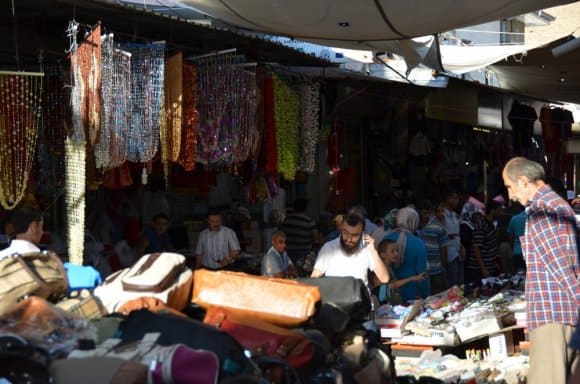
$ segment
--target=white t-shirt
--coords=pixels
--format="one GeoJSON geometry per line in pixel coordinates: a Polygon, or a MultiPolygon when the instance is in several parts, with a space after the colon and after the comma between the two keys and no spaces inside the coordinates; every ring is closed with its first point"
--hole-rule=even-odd
{"type": "Polygon", "coordinates": [[[325,276],[337,276],[341,277],[348,276],[363,280],[366,286],[368,284],[367,274],[369,270],[374,271],[375,267],[374,260],[367,247],[351,255],[347,255],[341,247],[339,238],[326,242],[319,252],[313,269],[320,271],[325,276]]]}
{"type": "Polygon", "coordinates": [[[20,254],[37,252],[41,251],[36,245],[26,240],[13,239],[11,242],[9,247],[1,251],[0,252],[0,259],[10,256],[15,253],[20,253],[20,254]]]}

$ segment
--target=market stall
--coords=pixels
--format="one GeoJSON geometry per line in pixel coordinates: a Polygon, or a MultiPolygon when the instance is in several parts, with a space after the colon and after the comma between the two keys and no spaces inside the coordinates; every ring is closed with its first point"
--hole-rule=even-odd
{"type": "Polygon", "coordinates": [[[484,279],[479,287],[468,286],[454,287],[406,306],[385,304],[375,310],[375,321],[380,328],[383,342],[390,346],[398,375],[427,376],[437,377],[447,382],[455,382],[464,374],[472,374],[491,375],[494,381],[488,378],[488,382],[509,382],[518,383],[519,379],[525,377],[528,363],[527,352],[525,312],[526,308],[522,287],[523,283],[523,274],[484,279]]]}

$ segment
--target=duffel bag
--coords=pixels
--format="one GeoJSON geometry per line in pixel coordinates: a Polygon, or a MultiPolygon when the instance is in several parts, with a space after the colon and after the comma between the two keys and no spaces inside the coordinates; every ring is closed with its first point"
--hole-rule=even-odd
{"type": "Polygon", "coordinates": [[[67,275],[62,262],[54,252],[39,252],[20,254],[16,253],[0,260],[0,315],[6,312],[21,299],[27,296],[38,296],[44,298],[56,299],[65,295],[68,289],[67,275]]]}
{"type": "Polygon", "coordinates": [[[192,301],[206,309],[213,307],[221,307],[227,309],[231,313],[235,313],[259,319],[273,324],[292,327],[303,323],[315,314],[320,304],[320,293],[318,288],[313,286],[299,283],[293,280],[250,275],[244,273],[223,271],[212,271],[201,269],[195,271],[194,277],[192,301]]]}
{"type": "Polygon", "coordinates": [[[146,296],[157,298],[173,309],[182,310],[189,302],[191,293],[193,274],[190,269],[185,266],[185,256],[174,253],[157,253],[145,255],[132,267],[121,270],[109,276],[103,283],[94,290],[94,295],[99,298],[109,313],[117,312],[126,302],[146,296]]]}
{"type": "Polygon", "coordinates": [[[245,354],[242,346],[231,336],[225,332],[195,320],[166,313],[154,313],[147,310],[137,310],[130,313],[124,321],[119,325],[118,332],[123,344],[142,340],[146,333],[160,333],[157,343],[164,346],[183,344],[193,349],[200,349],[214,352],[219,359],[220,379],[244,374],[255,375],[259,376],[259,370],[245,354]]]}

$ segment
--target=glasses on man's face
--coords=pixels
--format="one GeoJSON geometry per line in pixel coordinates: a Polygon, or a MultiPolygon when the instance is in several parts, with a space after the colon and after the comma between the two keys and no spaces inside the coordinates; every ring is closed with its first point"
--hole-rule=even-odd
{"type": "Polygon", "coordinates": [[[362,232],[356,233],[352,233],[347,231],[343,229],[342,231],[341,229],[341,236],[344,240],[353,241],[357,241],[362,236],[362,232]]]}

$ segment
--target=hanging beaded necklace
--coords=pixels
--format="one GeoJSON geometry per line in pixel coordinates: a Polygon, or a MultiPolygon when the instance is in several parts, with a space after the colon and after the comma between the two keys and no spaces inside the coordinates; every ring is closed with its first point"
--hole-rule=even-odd
{"type": "Polygon", "coordinates": [[[158,150],[159,144],[160,119],[163,102],[164,60],[165,42],[159,42],[150,44],[125,43],[119,46],[132,54],[131,61],[131,122],[127,142],[127,160],[142,163],[152,160],[158,150]]]}
{"type": "Polygon", "coordinates": [[[85,229],[85,198],[86,194],[85,189],[86,179],[85,175],[86,161],[86,148],[84,140],[77,140],[67,137],[65,141],[65,177],[66,181],[65,196],[65,201],[67,224],[67,250],[70,263],[79,265],[83,264],[84,243],[85,229]]]}
{"type": "Polygon", "coordinates": [[[44,73],[4,72],[0,72],[0,137],[4,138],[0,142],[0,204],[6,209],[13,209],[22,199],[26,191],[29,175],[33,164],[41,110],[42,78],[44,73]]]}
{"type": "Polygon", "coordinates": [[[239,96],[232,102],[239,112],[236,120],[233,121],[234,125],[238,127],[236,138],[238,139],[234,147],[234,162],[237,166],[256,154],[260,143],[260,132],[256,123],[257,105],[257,88],[255,66],[253,72],[246,69],[238,69],[239,74],[237,85],[238,86],[237,93],[239,96]]]}
{"type": "Polygon", "coordinates": [[[120,166],[127,157],[125,141],[129,131],[131,100],[131,53],[115,48],[113,34],[102,36],[101,60],[102,66],[102,96],[103,102],[101,112],[101,130],[100,139],[94,149],[96,168],[110,168],[120,166]]]}
{"type": "Polygon", "coordinates": [[[195,169],[196,151],[198,137],[199,125],[198,98],[197,85],[197,72],[195,66],[188,64],[183,64],[183,103],[184,117],[182,129],[181,146],[178,161],[184,168],[187,172],[195,169]]]}
{"type": "Polygon", "coordinates": [[[297,166],[299,146],[299,127],[300,123],[299,104],[298,94],[292,89],[289,84],[276,75],[274,77],[275,118],[278,159],[278,172],[282,174],[286,180],[290,181],[294,180],[297,166]]]}
{"type": "Polygon", "coordinates": [[[183,80],[183,55],[181,51],[165,59],[164,97],[164,109],[166,118],[162,119],[162,123],[160,135],[161,139],[161,156],[164,166],[170,162],[178,162],[181,145],[182,132],[182,123],[184,111],[183,106],[184,93],[183,80]]]}
{"type": "Polygon", "coordinates": [[[299,85],[300,99],[300,152],[297,170],[308,173],[312,173],[315,169],[316,165],[316,145],[318,141],[319,105],[320,90],[318,84],[313,82],[305,82],[299,85]]]}
{"type": "Polygon", "coordinates": [[[43,65],[42,70],[45,74],[42,89],[42,114],[37,143],[36,167],[36,178],[35,187],[37,192],[51,200],[63,194],[64,190],[64,181],[62,176],[64,172],[64,143],[66,114],[65,91],[63,79],[63,69],[61,63],[52,63],[48,65],[43,65]]]}

